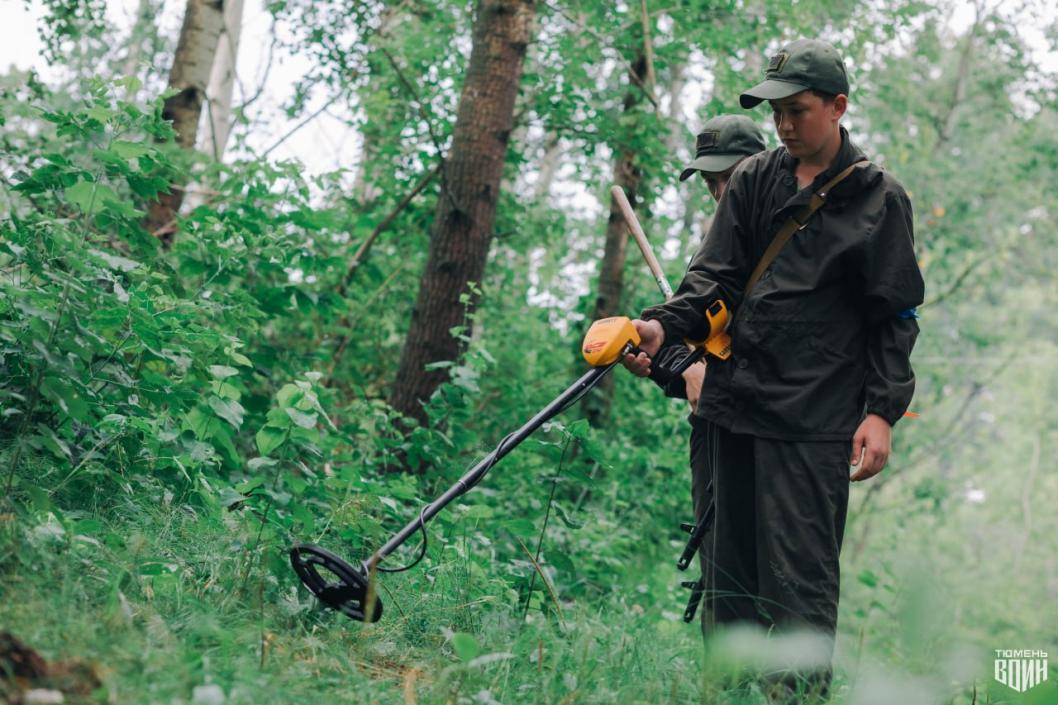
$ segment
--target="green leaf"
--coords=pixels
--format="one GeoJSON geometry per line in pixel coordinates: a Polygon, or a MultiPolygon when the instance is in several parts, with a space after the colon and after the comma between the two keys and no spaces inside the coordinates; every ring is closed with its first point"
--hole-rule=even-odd
{"type": "Polygon", "coordinates": [[[273,467],[278,462],[274,459],[265,457],[257,457],[250,459],[247,463],[247,467],[252,470],[257,470],[261,468],[273,467]]]}
{"type": "Polygon", "coordinates": [[[216,432],[217,427],[219,423],[216,418],[203,412],[202,409],[196,406],[186,413],[184,417],[187,426],[199,440],[208,440],[212,438],[216,432]]]}
{"type": "Polygon", "coordinates": [[[42,445],[54,455],[61,460],[68,461],[71,457],[71,452],[69,447],[62,439],[55,435],[54,431],[39,424],[41,434],[33,437],[42,445]]]}
{"type": "Polygon", "coordinates": [[[144,144],[140,143],[121,140],[116,140],[111,144],[110,149],[124,159],[132,159],[145,155],[151,151],[151,148],[144,144]]]}
{"type": "Polygon", "coordinates": [[[857,579],[861,583],[872,588],[876,587],[878,583],[878,578],[871,570],[865,570],[859,574],[857,579]]]}
{"type": "Polygon", "coordinates": [[[221,487],[217,493],[217,500],[221,505],[230,510],[236,505],[251,498],[231,487],[221,487]]]}
{"type": "Polygon", "coordinates": [[[30,504],[33,509],[39,512],[47,512],[51,507],[50,497],[47,491],[35,485],[23,484],[22,489],[28,492],[30,499],[30,504]]]}
{"type": "Polygon", "coordinates": [[[289,435],[290,440],[304,441],[313,444],[318,443],[320,438],[320,433],[318,429],[314,427],[310,428],[296,426],[291,428],[289,435]]]}
{"type": "Polygon", "coordinates": [[[299,427],[308,429],[316,427],[317,417],[315,413],[307,414],[292,408],[286,408],[285,410],[290,419],[299,427]]]}
{"type": "Polygon", "coordinates": [[[156,576],[169,573],[174,573],[178,569],[177,565],[159,559],[144,562],[139,565],[139,575],[147,575],[156,576]]]}
{"type": "Polygon", "coordinates": [[[212,365],[208,367],[212,376],[217,379],[224,379],[238,374],[238,370],[229,366],[219,365],[212,365]]]}
{"type": "Polygon", "coordinates": [[[113,82],[115,86],[121,87],[125,88],[130,98],[136,94],[142,86],[142,82],[135,76],[127,76],[122,78],[116,79],[113,82]]]}
{"type": "Polygon", "coordinates": [[[292,509],[293,518],[297,521],[301,522],[303,531],[310,534],[315,530],[315,518],[310,510],[302,504],[295,504],[292,509]]]}
{"type": "Polygon", "coordinates": [[[492,507],[485,505],[479,504],[468,507],[464,514],[465,517],[469,519],[486,519],[495,515],[495,511],[492,507]]]}
{"type": "Polygon", "coordinates": [[[548,563],[556,568],[558,572],[571,579],[575,577],[576,571],[573,561],[564,553],[549,551],[546,557],[548,563]]]}
{"type": "Polygon", "coordinates": [[[227,399],[239,400],[241,397],[241,393],[239,389],[226,382],[214,381],[211,385],[211,390],[218,396],[227,399]]]}
{"type": "Polygon", "coordinates": [[[566,429],[572,438],[583,440],[587,438],[590,432],[590,425],[586,419],[578,419],[567,426],[566,429]]]}
{"type": "Polygon", "coordinates": [[[308,486],[308,482],[303,478],[296,475],[290,475],[287,479],[287,485],[294,495],[299,495],[303,493],[308,486]]]}
{"type": "Polygon", "coordinates": [[[41,386],[41,393],[56,403],[65,414],[78,421],[84,421],[89,413],[89,406],[78,391],[68,379],[55,376],[47,376],[41,386]]]}
{"type": "Polygon", "coordinates": [[[568,527],[575,530],[582,528],[585,524],[583,522],[579,522],[575,520],[569,515],[564,507],[560,503],[556,502],[553,505],[560,520],[568,527]]]}
{"type": "Polygon", "coordinates": [[[236,485],[235,489],[240,493],[247,495],[255,489],[263,484],[265,480],[261,477],[254,477],[236,485]]]}
{"type": "Polygon", "coordinates": [[[234,351],[229,353],[229,356],[234,363],[241,366],[249,367],[253,367],[251,360],[244,355],[240,353],[234,351]]]}
{"type": "Polygon", "coordinates": [[[99,211],[103,203],[121,203],[118,195],[109,186],[96,182],[82,181],[64,189],[64,196],[66,200],[77,206],[88,215],[99,211]]]}
{"type": "Polygon", "coordinates": [[[273,408],[266,414],[267,424],[268,425],[278,429],[288,429],[291,425],[291,419],[282,408],[273,408]]]}
{"type": "Polygon", "coordinates": [[[212,410],[220,417],[232,425],[235,429],[239,429],[242,425],[244,414],[244,408],[237,401],[216,396],[210,396],[208,403],[212,410]]]}
{"type": "Polygon", "coordinates": [[[124,257],[110,254],[96,249],[89,250],[91,255],[102,261],[109,268],[116,271],[124,272],[128,272],[140,267],[140,263],[124,257]]]}
{"type": "Polygon", "coordinates": [[[268,455],[279,447],[286,441],[287,433],[285,429],[280,429],[269,426],[263,426],[257,433],[255,439],[258,450],[261,455],[268,455]]]}
{"type": "Polygon", "coordinates": [[[114,110],[107,109],[100,106],[94,106],[85,110],[84,114],[91,118],[103,123],[106,123],[110,118],[114,116],[115,112],[114,110]]]}
{"type": "Polygon", "coordinates": [[[276,395],[276,399],[280,406],[286,407],[293,406],[300,399],[303,392],[300,388],[293,384],[285,384],[276,395]]]}
{"type": "Polygon", "coordinates": [[[451,641],[453,649],[458,657],[465,662],[469,661],[481,653],[481,648],[477,641],[472,635],[466,633],[458,632],[452,635],[451,641]]]}

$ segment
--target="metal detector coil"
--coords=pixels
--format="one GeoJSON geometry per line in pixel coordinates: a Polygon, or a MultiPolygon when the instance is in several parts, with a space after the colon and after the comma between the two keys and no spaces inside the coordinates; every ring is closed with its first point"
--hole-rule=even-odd
{"type": "Polygon", "coordinates": [[[325,605],[359,621],[375,622],[381,618],[383,610],[382,602],[374,593],[371,574],[366,563],[356,568],[336,555],[320,547],[309,544],[301,544],[294,547],[290,553],[292,566],[304,585],[325,605]],[[332,582],[321,575],[321,568],[338,579],[332,582]]]}

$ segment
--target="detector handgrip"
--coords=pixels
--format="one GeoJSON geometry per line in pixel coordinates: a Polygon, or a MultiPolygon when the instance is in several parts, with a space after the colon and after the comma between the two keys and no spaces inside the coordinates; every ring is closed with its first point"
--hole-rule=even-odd
{"type": "Polygon", "coordinates": [[[717,299],[705,309],[705,316],[709,325],[709,331],[708,338],[704,341],[696,341],[686,340],[687,344],[697,348],[704,348],[705,352],[725,361],[731,356],[731,338],[727,331],[731,318],[725,303],[722,299],[717,299]]]}

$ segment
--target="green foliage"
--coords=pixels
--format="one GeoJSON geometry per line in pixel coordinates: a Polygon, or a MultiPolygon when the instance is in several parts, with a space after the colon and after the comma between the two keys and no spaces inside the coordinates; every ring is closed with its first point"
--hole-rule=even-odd
{"type": "MultiPolygon", "coordinates": [[[[692,185],[676,190],[677,166],[696,126],[670,111],[681,70],[705,70],[702,111],[731,110],[738,91],[759,75],[755,63],[787,37],[832,28],[855,65],[852,132],[910,191],[930,298],[916,355],[918,418],[899,423],[891,467],[866,488],[855,486],[845,547],[836,702],[969,702],[988,675],[988,649],[1052,644],[1055,518],[1045,511],[1058,489],[1045,461],[1054,455],[1055,337],[1055,109],[1052,80],[1038,72],[1010,20],[983,17],[964,62],[965,37],[947,37],[937,8],[911,3],[881,6],[871,3],[698,3],[650,8],[659,110],[627,80],[628,65],[643,48],[638,5],[541,3],[509,151],[490,264],[478,287],[484,303],[452,332],[468,347],[465,357],[434,363],[449,379],[427,403],[428,425],[411,428],[384,403],[409,319],[440,179],[397,214],[359,267],[350,272],[348,259],[446,149],[462,82],[472,7],[466,3],[274,3],[270,5],[291,51],[305,51],[314,64],[288,107],[295,116],[315,90],[343,100],[366,145],[351,192],[347,173],[306,178],[302,165],[253,158],[217,164],[175,153],[157,103],[144,106],[138,81],[83,79],[90,66],[112,65],[116,51],[77,54],[70,86],[47,86],[31,73],[1,77],[0,393],[0,622],[51,655],[91,655],[112,672],[105,686],[111,700],[188,701],[197,686],[219,685],[231,702],[288,702],[316,698],[404,703],[408,687],[420,702],[765,702],[761,687],[742,673],[771,642],[739,634],[703,655],[696,628],[678,622],[684,600],[672,562],[683,539],[676,524],[689,518],[685,407],[619,372],[610,428],[589,429],[573,410],[532,437],[430,524],[427,555],[416,571],[381,578],[386,619],[363,627],[320,609],[294,579],[285,554],[292,542],[317,541],[354,560],[364,557],[582,372],[578,346],[607,213],[580,202],[604,197],[617,150],[634,150],[644,171],[642,218],[675,281],[708,208],[692,185]],[[202,198],[179,219],[178,237],[167,251],[140,224],[147,202],[174,183],[189,182],[202,198]],[[558,149],[561,187],[535,189],[549,144],[558,149]],[[582,196],[567,196],[570,183],[587,184],[582,196]]],[[[623,306],[630,314],[658,299],[638,260],[629,257],[623,306]]],[[[414,538],[391,562],[407,563],[418,554],[414,538]]],[[[74,31],[57,21],[49,27],[66,43],[74,31]]]]}
{"type": "MultiPolygon", "coordinates": [[[[105,1],[101,0],[43,0],[46,20],[39,25],[42,40],[45,45],[45,57],[50,64],[58,63],[70,43],[75,43],[84,36],[97,37],[104,32],[105,1]]],[[[23,0],[27,7],[31,4],[31,0],[23,0]]]]}

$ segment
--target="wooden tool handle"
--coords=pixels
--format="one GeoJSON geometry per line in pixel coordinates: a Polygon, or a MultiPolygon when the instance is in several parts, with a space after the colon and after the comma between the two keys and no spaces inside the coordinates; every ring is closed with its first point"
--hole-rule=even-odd
{"type": "Polygon", "coordinates": [[[653,252],[642,228],[622,188],[616,185],[611,188],[611,196],[623,215],[627,225],[647,263],[649,268],[666,300],[672,298],[673,292],[653,252]]]}

